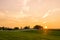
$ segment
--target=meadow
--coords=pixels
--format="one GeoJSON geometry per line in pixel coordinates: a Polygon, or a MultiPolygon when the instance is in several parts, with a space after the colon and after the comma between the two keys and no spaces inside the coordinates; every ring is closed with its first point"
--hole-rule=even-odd
{"type": "Polygon", "coordinates": [[[0,30],[0,40],[60,40],[60,30],[0,30]]]}

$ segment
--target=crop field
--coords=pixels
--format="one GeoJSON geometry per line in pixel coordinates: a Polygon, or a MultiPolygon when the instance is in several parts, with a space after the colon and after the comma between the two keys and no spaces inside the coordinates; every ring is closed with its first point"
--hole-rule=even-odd
{"type": "Polygon", "coordinates": [[[42,30],[44,31],[40,30],[24,30],[26,31],[22,30],[0,30],[0,40],[60,40],[60,30],[42,30]]]}

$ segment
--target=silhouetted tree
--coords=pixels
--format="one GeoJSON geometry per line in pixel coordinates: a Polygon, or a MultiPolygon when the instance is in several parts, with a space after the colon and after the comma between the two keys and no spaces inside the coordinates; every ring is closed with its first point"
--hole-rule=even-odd
{"type": "Polygon", "coordinates": [[[14,30],[11,28],[7,28],[7,30],[14,30]]]}
{"type": "Polygon", "coordinates": [[[40,25],[35,25],[33,29],[38,29],[42,30],[44,28],[40,25]]]}
{"type": "Polygon", "coordinates": [[[12,28],[4,27],[5,26],[1,27],[0,26],[0,30],[12,30],[12,28]]]}
{"type": "Polygon", "coordinates": [[[14,27],[14,30],[19,30],[19,27],[14,27]]]}
{"type": "Polygon", "coordinates": [[[2,30],[5,30],[5,27],[3,25],[2,30]]]}
{"type": "Polygon", "coordinates": [[[2,30],[2,27],[0,27],[0,30],[2,30]]]}
{"type": "Polygon", "coordinates": [[[30,29],[30,26],[25,26],[24,29],[30,29]]]}
{"type": "Polygon", "coordinates": [[[3,26],[4,27],[0,27],[0,30],[7,30],[7,28],[3,26]]]}

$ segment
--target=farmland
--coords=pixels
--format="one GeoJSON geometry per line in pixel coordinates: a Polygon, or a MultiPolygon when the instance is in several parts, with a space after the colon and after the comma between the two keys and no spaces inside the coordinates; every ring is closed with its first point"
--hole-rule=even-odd
{"type": "Polygon", "coordinates": [[[26,31],[22,30],[0,30],[0,40],[60,40],[60,30],[42,30],[44,31],[40,30],[24,30],[26,31]]]}

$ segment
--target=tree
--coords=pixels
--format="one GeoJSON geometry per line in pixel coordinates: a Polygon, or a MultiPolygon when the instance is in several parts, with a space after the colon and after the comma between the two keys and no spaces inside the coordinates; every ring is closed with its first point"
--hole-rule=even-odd
{"type": "Polygon", "coordinates": [[[12,28],[4,27],[4,26],[0,28],[2,30],[12,30],[12,28]]]}
{"type": "Polygon", "coordinates": [[[0,31],[2,28],[3,27],[0,27],[0,31]]]}
{"type": "Polygon", "coordinates": [[[4,26],[0,29],[5,30],[6,28],[4,26]]]}
{"type": "Polygon", "coordinates": [[[11,28],[7,28],[7,30],[14,30],[11,28]]]}
{"type": "Polygon", "coordinates": [[[25,26],[24,29],[30,29],[30,26],[25,26]]]}
{"type": "Polygon", "coordinates": [[[33,29],[38,29],[42,30],[44,28],[40,25],[35,25],[33,29]]]}
{"type": "Polygon", "coordinates": [[[20,28],[18,27],[14,27],[14,30],[18,30],[20,28]]]}

